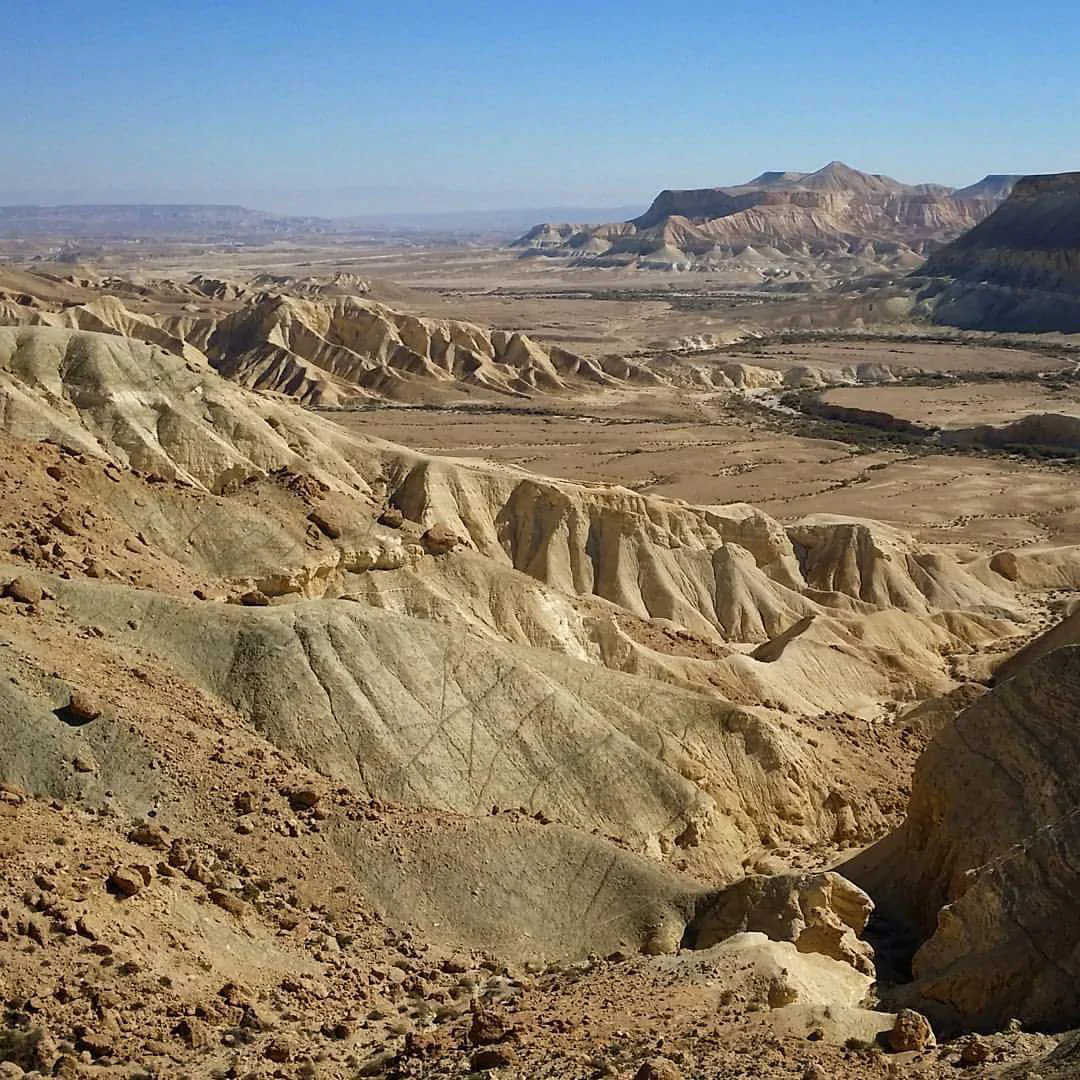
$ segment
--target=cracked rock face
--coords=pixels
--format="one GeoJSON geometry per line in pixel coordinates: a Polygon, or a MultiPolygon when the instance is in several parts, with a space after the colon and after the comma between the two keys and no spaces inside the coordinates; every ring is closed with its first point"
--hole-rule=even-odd
{"type": "Polygon", "coordinates": [[[907,899],[925,937],[912,962],[918,1007],[945,1029],[997,1030],[1013,1016],[1034,1027],[1068,1027],[1080,1011],[1080,926],[1075,917],[1075,889],[1080,860],[1080,728],[1076,721],[1076,703],[1080,698],[1080,649],[1070,646],[1043,657],[975,703],[938,734],[918,764],[908,819],[892,839],[890,863],[895,883],[907,899]]]}

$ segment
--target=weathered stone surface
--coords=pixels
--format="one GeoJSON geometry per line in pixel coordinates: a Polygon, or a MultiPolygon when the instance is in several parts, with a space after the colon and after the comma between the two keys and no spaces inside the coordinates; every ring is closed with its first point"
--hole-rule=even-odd
{"type": "Polygon", "coordinates": [[[772,940],[793,942],[800,952],[815,952],[849,963],[859,971],[870,974],[874,971],[872,947],[859,938],[873,909],[873,902],[862,890],[837,873],[750,876],[723,891],[696,914],[687,930],[687,939],[694,947],[704,948],[741,932],[763,932],[772,940]]]}
{"type": "Polygon", "coordinates": [[[1080,952],[1080,925],[1075,918],[1076,868],[1080,862],[1080,728],[1075,721],[1080,695],[1080,649],[1071,646],[1038,658],[941,728],[918,763],[907,820],[901,828],[846,869],[875,895],[886,898],[894,915],[913,917],[923,941],[913,960],[914,983],[901,999],[925,1012],[941,1031],[998,1030],[1013,1017],[1033,1026],[1065,1028],[1080,1024],[1080,989],[1075,958],[1080,952]]]}

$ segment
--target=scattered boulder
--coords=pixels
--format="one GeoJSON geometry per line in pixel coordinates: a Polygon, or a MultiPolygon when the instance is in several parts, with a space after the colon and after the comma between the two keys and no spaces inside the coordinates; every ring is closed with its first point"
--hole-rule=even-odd
{"type": "Polygon", "coordinates": [[[922,1051],[937,1044],[933,1030],[927,1018],[920,1013],[910,1009],[902,1009],[897,1015],[893,1027],[887,1035],[888,1047],[897,1053],[922,1051]]]}
{"type": "Polygon", "coordinates": [[[19,575],[5,586],[4,595],[18,603],[27,605],[40,603],[44,598],[44,589],[36,579],[28,575],[19,575]]]}
{"type": "Polygon", "coordinates": [[[960,1040],[960,1064],[966,1067],[974,1066],[983,1064],[991,1058],[992,1054],[990,1046],[977,1034],[971,1034],[960,1040]]]}
{"type": "Polygon", "coordinates": [[[466,542],[448,526],[441,524],[435,524],[424,533],[421,539],[425,548],[432,554],[448,554],[466,542]]]}
{"type": "Polygon", "coordinates": [[[278,1064],[285,1064],[290,1062],[294,1056],[295,1050],[290,1040],[280,1036],[272,1039],[268,1042],[264,1050],[264,1056],[269,1060],[278,1064]]]}
{"type": "Polygon", "coordinates": [[[79,534],[80,528],[79,524],[73,513],[69,510],[65,509],[56,514],[50,521],[51,525],[65,535],[73,537],[79,534]]]}
{"type": "Polygon", "coordinates": [[[320,800],[320,794],[312,787],[305,786],[287,791],[287,798],[292,809],[300,811],[312,809],[317,806],[320,800]]]}
{"type": "Polygon", "coordinates": [[[469,1040],[474,1046],[496,1043],[508,1037],[512,1029],[502,1017],[480,1005],[474,1007],[472,1019],[468,1034],[469,1040]]]}
{"type": "Polygon", "coordinates": [[[198,1017],[185,1017],[178,1022],[173,1029],[173,1033],[179,1038],[190,1048],[194,1050],[204,1050],[213,1044],[213,1032],[207,1023],[198,1017]]]}
{"type": "Polygon", "coordinates": [[[164,850],[169,847],[169,842],[160,826],[145,822],[141,822],[129,831],[128,838],[131,842],[144,846],[160,850],[164,850]]]}
{"type": "Polygon", "coordinates": [[[95,772],[97,768],[96,762],[86,749],[81,749],[76,751],[72,758],[72,765],[76,772],[86,774],[95,772]]]}
{"type": "Polygon", "coordinates": [[[82,723],[86,723],[94,720],[101,716],[102,710],[95,697],[85,690],[74,690],[71,695],[66,711],[71,718],[82,723]]]}
{"type": "Polygon", "coordinates": [[[143,874],[134,866],[122,866],[113,870],[108,878],[107,883],[110,890],[124,898],[132,897],[141,891],[147,883],[144,879],[143,874]]]}
{"type": "Polygon", "coordinates": [[[249,910],[249,905],[241,898],[226,890],[217,888],[210,891],[210,898],[214,904],[233,915],[242,916],[249,910]]]}
{"type": "Polygon", "coordinates": [[[396,529],[401,528],[404,522],[404,516],[401,510],[396,507],[391,506],[384,509],[377,519],[378,523],[383,526],[396,529]]]}
{"type": "Polygon", "coordinates": [[[323,508],[312,510],[307,517],[327,538],[334,540],[340,539],[343,534],[344,529],[339,515],[334,512],[332,508],[323,508]]]}

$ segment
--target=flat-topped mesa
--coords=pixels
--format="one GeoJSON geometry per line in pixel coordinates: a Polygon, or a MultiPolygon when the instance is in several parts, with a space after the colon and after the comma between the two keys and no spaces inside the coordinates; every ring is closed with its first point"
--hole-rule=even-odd
{"type": "Polygon", "coordinates": [[[536,226],[511,245],[543,254],[614,263],[710,265],[751,245],[770,246],[778,257],[856,252],[869,245],[892,245],[887,255],[902,257],[957,236],[991,212],[1008,193],[1012,178],[1003,175],[990,177],[960,191],[938,184],[908,185],[887,176],[862,172],[835,160],[813,173],[769,171],[744,184],[685,190],[667,189],[659,193],[644,214],[627,222],[593,226],[546,223],[536,226]]]}
{"type": "Polygon", "coordinates": [[[920,276],[948,279],[943,289],[936,285],[926,298],[932,301],[934,321],[964,328],[1021,332],[1080,331],[1080,172],[1025,177],[1016,184],[1009,198],[977,226],[934,254],[919,272],[920,276]]]}

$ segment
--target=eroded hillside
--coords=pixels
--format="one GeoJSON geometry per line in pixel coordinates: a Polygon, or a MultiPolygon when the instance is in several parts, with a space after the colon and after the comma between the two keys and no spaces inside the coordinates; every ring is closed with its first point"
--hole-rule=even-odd
{"type": "MultiPolygon", "coordinates": [[[[260,376],[303,358],[326,384],[357,390],[424,360],[423,379],[455,382],[505,368],[517,374],[500,389],[611,378],[602,368],[561,368],[557,353],[466,325],[399,319],[375,300],[236,295],[204,281],[176,288],[215,296],[215,317],[153,316],[101,298],[65,307],[40,296],[11,296],[0,338],[0,534],[6,550],[0,618],[3,843],[0,951],[7,1011],[0,1055],[24,1070],[152,1069],[159,1075],[295,1070],[299,1076],[456,1075],[494,1068],[529,1076],[725,1073],[750,1058],[761,1068],[850,1077],[892,1074],[875,1038],[927,1076],[954,1070],[962,1045],[930,1058],[916,1020],[880,1009],[867,923],[875,904],[925,918],[939,898],[905,901],[907,885],[858,871],[870,895],[832,871],[869,844],[902,845],[919,826],[920,788],[904,825],[910,773],[929,736],[966,704],[991,711],[998,696],[964,674],[973,655],[1011,652],[1044,626],[1041,558],[1059,583],[1080,576],[1080,550],[968,553],[931,550],[897,529],[861,517],[817,514],[780,521],[745,504],[699,506],[614,485],[550,479],[511,466],[418,453],[300,408],[310,384],[260,376]],[[214,358],[215,339],[236,359],[233,368],[214,358]]],[[[1005,1059],[1049,1050],[1051,1043],[1012,1035],[985,1044],[1005,1059]]],[[[919,1003],[936,945],[929,941],[905,1003],[919,1003]]]]}

